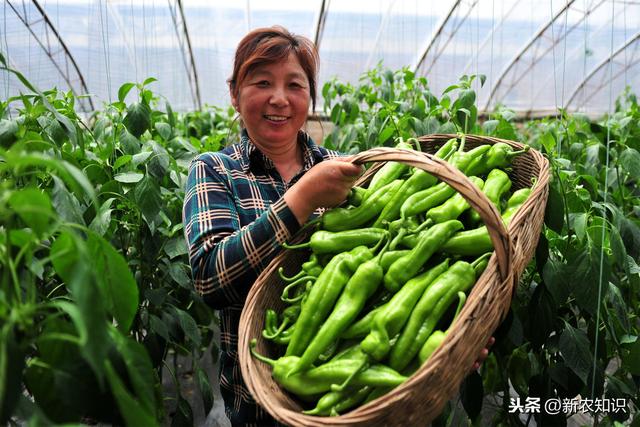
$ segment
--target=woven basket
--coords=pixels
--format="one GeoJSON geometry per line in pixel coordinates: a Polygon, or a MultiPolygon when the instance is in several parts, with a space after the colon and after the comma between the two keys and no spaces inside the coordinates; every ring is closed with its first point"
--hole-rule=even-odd
{"type": "MultiPolygon", "coordinates": [[[[302,262],[308,259],[309,253],[301,250],[286,250],[274,259],[258,278],[249,293],[240,318],[238,348],[241,369],[244,380],[256,401],[280,422],[293,426],[369,426],[374,425],[405,426],[426,425],[438,416],[446,402],[454,396],[481,349],[508,312],[518,278],[532,257],[536,247],[543,221],[548,189],[549,169],[547,160],[534,149],[513,159],[510,175],[514,190],[536,183],[531,195],[513,218],[506,230],[498,212],[482,192],[457,169],[430,154],[455,135],[430,135],[419,138],[423,152],[388,148],[377,148],[357,154],[352,160],[357,163],[399,161],[425,170],[455,188],[480,215],[487,226],[494,246],[494,252],[486,269],[474,286],[463,308],[443,343],[420,369],[404,383],[382,397],[338,417],[320,417],[301,414],[301,403],[281,388],[271,377],[271,367],[253,358],[248,350],[251,338],[258,338],[257,351],[273,358],[278,358],[276,346],[261,338],[265,311],[269,308],[283,308],[280,298],[282,283],[276,270],[281,266],[288,275],[299,271],[302,262]]],[[[523,148],[523,144],[489,137],[466,136],[465,150],[483,144],[507,143],[517,149],[523,148]]],[[[364,174],[358,185],[368,182],[382,163],[377,163],[364,174]]]]}

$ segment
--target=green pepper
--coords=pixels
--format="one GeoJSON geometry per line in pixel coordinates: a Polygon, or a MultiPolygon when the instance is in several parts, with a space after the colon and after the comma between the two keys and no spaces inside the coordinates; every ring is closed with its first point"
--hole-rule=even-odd
{"type": "MultiPolygon", "coordinates": [[[[434,186],[438,180],[434,176],[421,169],[416,168],[409,178],[407,178],[393,196],[393,197],[384,208],[375,222],[372,227],[382,227],[385,222],[390,222],[396,219],[400,216],[400,210],[402,205],[407,198],[416,192],[434,186]]],[[[435,157],[445,158],[453,153],[457,144],[456,139],[451,139],[436,152],[435,157]]]]}
{"type": "Polygon", "coordinates": [[[529,146],[525,146],[525,148],[521,150],[515,150],[511,145],[504,143],[495,143],[482,156],[473,160],[469,165],[465,172],[469,175],[482,175],[496,168],[504,168],[509,166],[513,158],[526,152],[529,150],[529,146]]]}
{"type": "Polygon", "coordinates": [[[482,158],[485,153],[490,150],[491,146],[492,145],[486,144],[478,146],[471,150],[467,151],[463,151],[464,147],[464,139],[457,152],[453,154],[450,160],[451,164],[467,175],[481,175],[479,174],[472,174],[468,173],[468,169],[472,162],[477,161],[477,159],[482,158]]]}
{"type": "Polygon", "coordinates": [[[310,283],[314,283],[312,282],[317,278],[313,276],[304,276],[286,286],[285,286],[282,292],[281,297],[281,301],[289,303],[294,303],[301,300],[305,293],[300,291],[302,285],[304,285],[305,292],[310,287],[310,283]],[[296,297],[290,297],[289,295],[291,289],[295,289],[296,297]]]}
{"type": "MultiPolygon", "coordinates": [[[[458,232],[442,245],[441,250],[446,253],[467,256],[476,256],[493,250],[493,245],[486,226],[482,226],[474,229],[458,232]]],[[[513,193],[507,204],[507,208],[502,215],[502,219],[507,227],[515,214],[531,192],[531,188],[523,188],[513,193]]]]}
{"type": "Polygon", "coordinates": [[[324,269],[312,287],[298,319],[296,327],[286,352],[286,356],[298,356],[302,354],[333,306],[351,276],[360,264],[374,257],[371,250],[365,246],[358,246],[350,251],[340,253],[334,256],[324,269]]]}
{"type": "Polygon", "coordinates": [[[402,180],[395,180],[376,191],[364,200],[360,206],[351,209],[343,208],[336,208],[325,212],[321,218],[321,227],[325,230],[334,232],[355,229],[367,223],[380,213],[385,206],[391,199],[394,193],[399,189],[402,184],[402,180]]]}
{"type": "MultiPolygon", "coordinates": [[[[500,201],[503,195],[511,189],[512,183],[507,173],[499,169],[492,169],[489,173],[482,189],[487,198],[500,210],[500,201]]],[[[475,223],[479,222],[482,219],[477,211],[473,210],[470,215],[471,221],[475,223]]]]}
{"type": "MultiPolygon", "coordinates": [[[[420,364],[424,364],[438,347],[441,345],[449,331],[451,326],[444,331],[440,330],[434,331],[429,337],[420,350],[418,356],[420,364]]],[[[457,295],[459,299],[459,303],[451,323],[452,326],[466,300],[466,294],[463,292],[458,292],[457,295]]]]}
{"type": "Polygon", "coordinates": [[[341,338],[348,339],[358,338],[366,336],[369,332],[371,327],[372,322],[377,312],[381,310],[385,307],[387,303],[386,303],[371,310],[364,316],[360,319],[351,325],[341,334],[341,338]]]}
{"type": "Polygon", "coordinates": [[[449,261],[445,260],[422,274],[408,281],[391,299],[385,306],[385,309],[378,311],[372,321],[371,331],[361,343],[362,350],[366,353],[370,355],[376,360],[380,361],[386,356],[391,348],[390,339],[399,333],[402,328],[409,317],[415,305],[425,290],[431,283],[435,279],[447,270],[449,261]]]}
{"type": "Polygon", "coordinates": [[[300,303],[286,308],[282,313],[283,319],[279,326],[275,326],[278,321],[278,313],[271,309],[266,310],[265,315],[265,328],[262,332],[263,337],[270,340],[273,340],[284,332],[286,328],[295,322],[301,310],[300,303]]]}
{"type": "Polygon", "coordinates": [[[346,389],[342,391],[330,391],[319,399],[315,407],[311,410],[303,411],[303,413],[308,415],[335,416],[347,409],[348,409],[362,402],[370,393],[373,388],[369,386],[365,386],[354,389],[346,389]]]}
{"type": "Polygon", "coordinates": [[[367,189],[359,186],[355,186],[351,188],[351,189],[347,198],[347,204],[355,207],[359,206],[364,201],[367,196],[367,189]]]}
{"type": "Polygon", "coordinates": [[[301,355],[299,361],[292,369],[290,375],[304,370],[313,364],[321,353],[333,342],[338,338],[362,310],[368,298],[373,295],[382,281],[384,271],[380,264],[380,259],[386,248],[384,248],[377,256],[360,264],[345,286],[332,311],[301,355]]]}
{"type": "Polygon", "coordinates": [[[417,245],[406,255],[394,262],[389,268],[384,277],[384,284],[387,289],[392,292],[397,292],[409,279],[413,278],[433,254],[458,230],[463,228],[462,222],[455,220],[449,220],[435,225],[421,232],[417,245]]]}
{"type": "Polygon", "coordinates": [[[408,254],[409,250],[396,250],[394,251],[388,251],[383,254],[380,260],[380,265],[383,269],[386,272],[392,264],[394,262],[398,259],[407,254],[408,254]]]}
{"type": "Polygon", "coordinates": [[[321,394],[332,390],[332,386],[345,383],[351,378],[350,385],[357,386],[394,387],[405,381],[407,377],[384,365],[376,364],[362,370],[362,361],[355,359],[340,359],[328,362],[317,367],[292,375],[288,375],[292,365],[297,362],[298,356],[284,356],[276,360],[271,359],[259,354],[255,350],[256,342],[254,338],[251,342],[251,354],[259,360],[272,366],[272,375],[275,381],[287,390],[300,396],[311,396],[321,394]]]}
{"type": "MultiPolygon", "coordinates": [[[[368,187],[367,188],[367,198],[373,195],[376,191],[392,182],[403,175],[409,168],[408,164],[397,162],[386,162],[374,175],[371,179],[368,187]]],[[[413,148],[412,144],[401,140],[398,144],[395,145],[395,148],[406,149],[411,149],[413,148]]]]}
{"type": "MultiPolygon", "coordinates": [[[[426,217],[437,223],[441,223],[450,220],[456,219],[466,210],[470,208],[470,206],[468,202],[462,194],[456,192],[453,196],[440,205],[427,210],[426,217]]],[[[473,176],[468,179],[481,189],[483,188],[484,182],[482,179],[473,176]]]]}
{"type": "Polygon", "coordinates": [[[437,323],[451,303],[457,292],[464,292],[474,285],[476,278],[474,266],[466,261],[457,261],[446,272],[442,274],[427,288],[414,308],[403,330],[391,350],[389,358],[390,366],[399,371],[403,370],[417,354],[437,323]]]}
{"type": "Polygon", "coordinates": [[[432,187],[415,193],[406,199],[401,208],[401,218],[407,218],[425,212],[431,208],[437,206],[445,201],[455,194],[456,190],[444,182],[442,182],[432,187]]]}
{"type": "Polygon", "coordinates": [[[349,251],[358,246],[371,246],[379,243],[388,235],[388,231],[377,228],[363,228],[338,232],[333,232],[321,230],[314,232],[311,236],[308,242],[296,245],[283,244],[283,247],[290,249],[310,248],[315,254],[339,253],[349,251]]]}

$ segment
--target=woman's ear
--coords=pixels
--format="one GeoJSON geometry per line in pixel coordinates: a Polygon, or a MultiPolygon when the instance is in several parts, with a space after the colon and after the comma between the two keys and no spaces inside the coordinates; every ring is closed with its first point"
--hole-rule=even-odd
{"type": "Polygon", "coordinates": [[[239,105],[238,100],[236,96],[235,97],[233,93],[230,89],[230,96],[232,105],[239,113],[239,105]]]}

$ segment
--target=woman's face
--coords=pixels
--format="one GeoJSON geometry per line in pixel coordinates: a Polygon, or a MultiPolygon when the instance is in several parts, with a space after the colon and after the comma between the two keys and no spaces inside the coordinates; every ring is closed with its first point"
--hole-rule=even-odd
{"type": "Polygon", "coordinates": [[[260,65],[249,73],[239,89],[238,98],[232,100],[237,107],[249,135],[253,142],[262,147],[276,147],[296,142],[298,130],[302,128],[306,120],[310,101],[310,89],[308,79],[295,54],[290,54],[286,60],[280,62],[260,65]]]}

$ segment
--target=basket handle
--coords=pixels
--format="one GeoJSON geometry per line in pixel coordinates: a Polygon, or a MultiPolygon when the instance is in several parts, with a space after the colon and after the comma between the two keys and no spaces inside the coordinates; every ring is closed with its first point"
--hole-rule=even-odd
{"type": "Polygon", "coordinates": [[[486,226],[497,256],[498,268],[500,276],[503,281],[509,278],[512,254],[510,237],[499,213],[495,207],[478,187],[473,183],[461,172],[449,163],[428,153],[407,149],[384,147],[377,147],[354,155],[349,160],[356,165],[371,162],[384,162],[391,161],[400,162],[423,170],[445,182],[457,191],[465,198],[472,208],[478,212],[486,226]]]}

